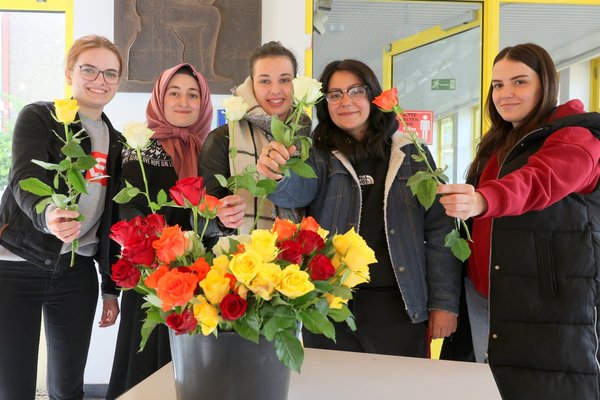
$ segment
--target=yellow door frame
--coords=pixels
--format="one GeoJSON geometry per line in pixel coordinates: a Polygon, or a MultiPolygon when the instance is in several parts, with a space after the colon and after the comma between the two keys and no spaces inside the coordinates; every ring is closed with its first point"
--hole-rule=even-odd
{"type": "Polygon", "coordinates": [[[600,58],[595,58],[590,61],[590,104],[589,111],[600,112],[600,58]]]}
{"type": "MultiPolygon", "coordinates": [[[[40,2],[36,0],[0,0],[0,11],[20,11],[43,12],[60,12],[65,14],[65,55],[73,42],[74,29],[73,31],[73,0],[47,0],[44,2],[40,2]]],[[[65,95],[68,97],[71,93],[71,87],[65,83],[65,95]]]]}

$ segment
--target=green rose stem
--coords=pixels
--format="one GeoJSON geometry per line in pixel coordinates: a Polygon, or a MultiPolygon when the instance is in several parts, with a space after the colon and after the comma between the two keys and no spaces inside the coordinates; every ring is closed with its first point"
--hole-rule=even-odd
{"type": "Polygon", "coordinates": [[[149,195],[149,191],[147,179],[144,166],[143,165],[141,152],[140,148],[137,147],[135,148],[142,175],[145,189],[144,194],[146,198],[148,203],[148,206],[154,214],[155,210],[156,212],[156,208],[153,204],[151,200],[149,195]]]}
{"type": "MultiPolygon", "coordinates": [[[[422,158],[426,165],[427,171],[431,174],[431,178],[435,180],[438,185],[445,184],[437,176],[433,175],[433,169],[430,164],[426,156],[426,154],[419,141],[419,139],[412,130],[409,130],[405,122],[401,116],[399,116],[399,120],[400,120],[409,136],[411,141],[415,146],[420,157],[422,158]]],[[[473,242],[468,228],[465,221],[459,218],[455,219],[461,222],[460,223],[464,230],[468,241],[473,242]]]]}

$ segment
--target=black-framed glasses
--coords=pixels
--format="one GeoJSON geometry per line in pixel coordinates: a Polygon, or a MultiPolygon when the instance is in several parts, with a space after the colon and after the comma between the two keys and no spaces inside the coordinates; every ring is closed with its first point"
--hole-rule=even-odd
{"type": "Polygon", "coordinates": [[[356,100],[364,98],[367,96],[367,86],[354,86],[345,90],[339,89],[328,91],[325,95],[327,102],[334,105],[340,103],[343,98],[345,92],[351,100],[356,100]]]}
{"type": "Polygon", "coordinates": [[[79,66],[80,73],[83,79],[88,81],[92,81],[96,80],[100,73],[101,75],[102,73],[104,81],[108,84],[118,84],[120,77],[119,71],[113,69],[101,70],[95,67],[90,65],[85,64],[79,66]]]}

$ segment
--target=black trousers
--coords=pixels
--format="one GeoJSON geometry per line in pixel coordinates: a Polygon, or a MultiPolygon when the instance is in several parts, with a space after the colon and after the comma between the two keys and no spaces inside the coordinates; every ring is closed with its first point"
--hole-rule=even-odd
{"type": "Polygon", "coordinates": [[[303,339],[306,347],[346,351],[405,356],[426,358],[429,353],[429,343],[427,337],[427,323],[412,323],[405,309],[405,305],[399,290],[396,286],[392,288],[359,288],[354,294],[349,306],[355,317],[357,330],[353,332],[345,322],[335,323],[336,333],[336,343],[322,335],[317,335],[303,329],[303,339]]]}
{"type": "Polygon", "coordinates": [[[54,271],[48,271],[27,262],[0,261],[0,400],[29,400],[35,398],[38,352],[40,338],[41,318],[43,311],[47,346],[47,388],[50,399],[59,400],[82,399],[84,371],[87,358],[98,294],[98,279],[93,259],[89,257],[77,256],[74,267],[69,267],[70,253],[62,256],[54,271]]]}

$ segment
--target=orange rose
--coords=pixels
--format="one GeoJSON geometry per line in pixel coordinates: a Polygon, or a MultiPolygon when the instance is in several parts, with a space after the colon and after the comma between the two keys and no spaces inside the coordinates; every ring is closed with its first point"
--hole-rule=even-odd
{"type": "Polygon", "coordinates": [[[194,273],[197,275],[199,281],[202,281],[210,270],[210,266],[206,261],[204,257],[201,257],[196,260],[193,265],[189,267],[192,271],[194,273]]]}
{"type": "Polygon", "coordinates": [[[146,277],[144,281],[145,285],[152,289],[156,289],[159,281],[170,269],[168,265],[163,264],[153,272],[147,277],[146,277]]]}
{"type": "Polygon", "coordinates": [[[395,87],[385,91],[380,95],[374,98],[373,103],[379,107],[382,111],[387,112],[393,111],[398,104],[398,97],[397,90],[395,87]]]}
{"type": "Polygon", "coordinates": [[[312,217],[304,217],[300,224],[300,229],[303,230],[308,230],[316,232],[318,231],[320,227],[316,220],[312,217]]]}
{"type": "Polygon", "coordinates": [[[276,218],[272,230],[273,232],[277,234],[277,242],[282,242],[286,241],[290,239],[295,235],[297,228],[296,224],[289,220],[283,220],[277,217],[276,218]]]}
{"type": "Polygon", "coordinates": [[[156,240],[151,244],[156,251],[156,255],[159,261],[163,263],[168,264],[175,260],[178,257],[182,256],[188,246],[189,240],[184,234],[178,224],[174,226],[169,226],[164,229],[159,239],[156,240]]]}
{"type": "Polygon", "coordinates": [[[221,207],[222,203],[218,198],[210,195],[205,195],[199,207],[200,215],[206,218],[215,218],[218,208],[221,207]]]}
{"type": "Polygon", "coordinates": [[[186,304],[193,296],[198,284],[198,279],[196,275],[188,272],[180,272],[176,269],[168,271],[158,282],[157,293],[162,302],[162,309],[166,312],[176,306],[181,306],[186,304]]]}

